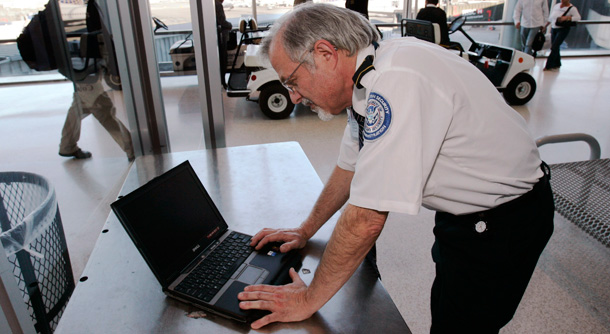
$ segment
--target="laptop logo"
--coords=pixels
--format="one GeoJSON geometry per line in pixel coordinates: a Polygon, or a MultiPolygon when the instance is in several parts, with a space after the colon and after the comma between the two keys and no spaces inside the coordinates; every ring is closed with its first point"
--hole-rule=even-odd
{"type": "Polygon", "coordinates": [[[217,227],[209,233],[206,237],[208,239],[212,238],[220,229],[221,228],[217,227]]]}

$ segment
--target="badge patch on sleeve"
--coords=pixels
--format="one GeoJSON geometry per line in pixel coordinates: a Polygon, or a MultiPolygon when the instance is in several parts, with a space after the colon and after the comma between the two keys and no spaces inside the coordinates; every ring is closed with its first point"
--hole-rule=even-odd
{"type": "Polygon", "coordinates": [[[364,126],[364,138],[367,140],[372,141],[377,139],[387,132],[390,126],[392,117],[391,108],[387,100],[382,96],[376,93],[370,93],[368,100],[366,112],[366,122],[364,126]]]}

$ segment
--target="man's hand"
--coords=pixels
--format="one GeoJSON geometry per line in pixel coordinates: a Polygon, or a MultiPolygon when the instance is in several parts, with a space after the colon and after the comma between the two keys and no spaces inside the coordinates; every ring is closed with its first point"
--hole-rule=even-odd
{"type": "Polygon", "coordinates": [[[251,244],[257,251],[264,247],[267,243],[274,242],[284,242],[280,247],[280,252],[285,253],[293,249],[303,248],[309,238],[305,234],[301,228],[277,229],[273,229],[265,228],[252,237],[251,244]]]}
{"type": "Polygon", "coordinates": [[[257,329],[274,322],[292,322],[304,320],[312,316],[318,310],[307,301],[307,286],[299,276],[295,270],[291,268],[289,273],[294,283],[282,286],[256,285],[246,287],[244,291],[237,296],[240,301],[240,308],[245,310],[252,309],[258,309],[271,311],[271,313],[252,323],[251,328],[257,329]]]}
{"type": "Polygon", "coordinates": [[[520,25],[521,27],[520,22],[516,22],[518,23],[515,23],[515,27],[518,29],[520,29],[520,25]]]}

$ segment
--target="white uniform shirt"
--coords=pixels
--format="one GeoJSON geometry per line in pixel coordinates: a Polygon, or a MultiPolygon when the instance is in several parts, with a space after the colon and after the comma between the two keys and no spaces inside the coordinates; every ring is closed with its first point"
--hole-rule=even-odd
{"type": "Polygon", "coordinates": [[[337,166],[346,170],[355,171],[351,186],[349,203],[361,207],[383,211],[417,214],[421,205],[431,209],[456,214],[476,212],[495,207],[529,191],[543,174],[539,167],[541,162],[536,145],[527,130],[523,118],[508,105],[487,78],[469,62],[437,45],[412,38],[402,38],[383,42],[376,51],[372,46],[360,51],[357,57],[357,67],[369,54],[375,54],[374,70],[365,74],[361,81],[362,89],[354,88],[352,101],[354,110],[367,118],[364,146],[359,152],[357,128],[350,127],[351,117],[345,130],[337,166]]]}
{"type": "Polygon", "coordinates": [[[549,16],[549,9],[547,0],[518,0],[515,9],[513,17],[515,23],[520,23],[522,27],[529,28],[540,27],[545,25],[549,16]]]}
{"type": "MultiPolygon", "coordinates": [[[[562,16],[567,10],[571,6],[561,7],[561,1],[552,6],[548,21],[551,23],[551,28],[558,28],[555,23],[558,17],[562,16]]],[[[582,20],[578,10],[575,6],[571,5],[572,7],[567,14],[567,16],[572,16],[572,21],[577,21],[582,20]]]]}

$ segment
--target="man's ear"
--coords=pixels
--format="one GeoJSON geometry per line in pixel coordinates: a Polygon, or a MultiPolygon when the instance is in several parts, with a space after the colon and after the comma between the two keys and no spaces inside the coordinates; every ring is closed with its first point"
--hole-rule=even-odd
{"type": "Polygon", "coordinates": [[[317,41],[314,45],[313,49],[314,54],[319,57],[321,56],[325,61],[331,61],[335,63],[338,59],[338,52],[334,45],[333,45],[328,41],[323,39],[317,41]]]}

